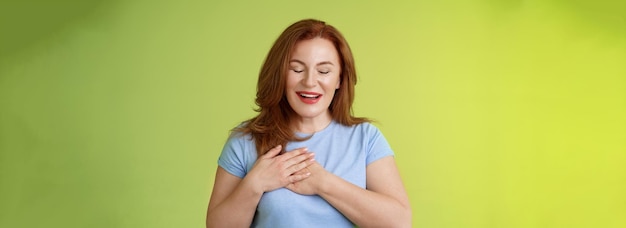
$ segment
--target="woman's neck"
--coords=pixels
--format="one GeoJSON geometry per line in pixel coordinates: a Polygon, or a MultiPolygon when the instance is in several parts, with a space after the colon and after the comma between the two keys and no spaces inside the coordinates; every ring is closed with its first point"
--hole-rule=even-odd
{"type": "Polygon", "coordinates": [[[321,115],[317,117],[311,118],[306,118],[298,116],[293,122],[292,126],[294,127],[295,131],[302,133],[311,134],[320,131],[324,129],[331,123],[332,119],[330,113],[326,113],[325,115],[321,115]]]}

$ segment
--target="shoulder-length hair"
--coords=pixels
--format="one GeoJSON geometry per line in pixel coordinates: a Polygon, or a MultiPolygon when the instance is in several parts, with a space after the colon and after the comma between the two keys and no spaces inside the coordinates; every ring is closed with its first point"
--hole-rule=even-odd
{"type": "Polygon", "coordinates": [[[296,114],[287,101],[285,94],[287,73],[289,69],[289,62],[295,46],[300,41],[319,37],[331,41],[337,49],[341,65],[340,86],[336,91],[330,105],[329,110],[333,120],[343,125],[350,126],[369,121],[367,118],[354,117],[352,113],[355,86],[357,78],[353,56],[348,44],[342,34],[335,28],[322,21],[313,19],[305,19],[290,25],[277,39],[270,50],[260,71],[257,86],[256,100],[258,116],[248,120],[233,131],[247,134],[251,134],[256,146],[258,156],[263,155],[270,149],[278,145],[283,145],[283,153],[288,141],[301,141],[307,139],[297,137],[291,125],[291,120],[296,114]]]}

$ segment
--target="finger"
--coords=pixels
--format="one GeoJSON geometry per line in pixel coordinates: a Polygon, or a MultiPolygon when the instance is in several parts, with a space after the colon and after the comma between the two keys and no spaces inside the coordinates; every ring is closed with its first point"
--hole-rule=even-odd
{"type": "Polygon", "coordinates": [[[279,154],[282,148],[282,145],[279,145],[271,149],[262,156],[266,158],[270,158],[274,157],[279,154]]]}
{"type": "Polygon", "coordinates": [[[283,154],[279,156],[283,157],[282,158],[284,162],[285,161],[302,154],[308,152],[308,148],[304,147],[296,149],[283,154]]]}
{"type": "Polygon", "coordinates": [[[310,159],[313,159],[315,154],[313,153],[306,153],[292,158],[286,161],[287,165],[285,166],[288,168],[301,163],[310,159]]]}
{"type": "Polygon", "coordinates": [[[311,165],[315,162],[315,159],[313,157],[309,157],[307,160],[300,162],[288,168],[288,172],[293,174],[299,172],[299,171],[304,169],[311,165]]]}
{"type": "Polygon", "coordinates": [[[311,173],[309,172],[305,172],[307,173],[300,174],[296,174],[289,176],[288,180],[289,180],[290,184],[291,183],[297,182],[305,179],[309,177],[310,177],[311,173]]]}

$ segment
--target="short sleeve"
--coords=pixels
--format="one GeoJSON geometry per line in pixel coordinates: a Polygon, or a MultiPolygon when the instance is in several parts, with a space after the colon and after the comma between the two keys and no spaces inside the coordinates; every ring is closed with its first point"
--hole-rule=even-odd
{"type": "Polygon", "coordinates": [[[246,163],[244,160],[244,154],[245,150],[243,141],[246,140],[242,137],[238,137],[233,134],[229,138],[225,144],[220,155],[218,159],[218,165],[224,169],[229,173],[238,177],[243,178],[246,174],[246,163]]]}
{"type": "Polygon", "coordinates": [[[367,124],[366,132],[368,139],[366,165],[368,165],[373,162],[387,156],[394,156],[394,153],[386,139],[383,135],[378,128],[371,124],[367,124]]]}

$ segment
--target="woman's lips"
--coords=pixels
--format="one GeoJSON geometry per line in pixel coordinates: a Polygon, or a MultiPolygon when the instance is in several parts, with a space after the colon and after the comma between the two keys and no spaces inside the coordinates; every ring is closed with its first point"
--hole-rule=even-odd
{"type": "Polygon", "coordinates": [[[322,94],[313,92],[301,91],[297,91],[296,93],[302,102],[308,104],[314,104],[318,102],[322,96],[322,94]]]}

